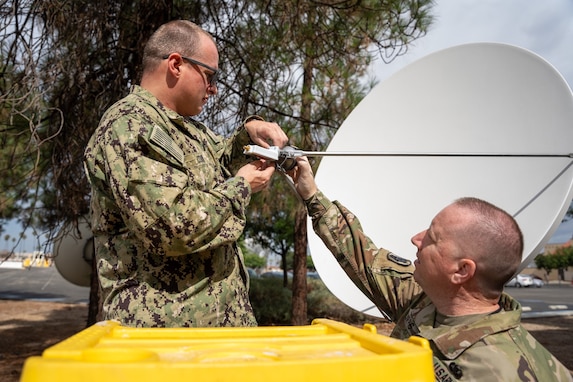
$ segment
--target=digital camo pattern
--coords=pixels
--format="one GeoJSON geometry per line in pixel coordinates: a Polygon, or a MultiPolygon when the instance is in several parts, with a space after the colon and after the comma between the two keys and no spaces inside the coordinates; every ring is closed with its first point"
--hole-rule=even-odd
{"type": "Polygon", "coordinates": [[[98,274],[104,297],[104,319],[114,319],[127,326],[154,327],[255,326],[256,322],[248,297],[248,276],[241,253],[236,243],[245,226],[245,208],[251,197],[250,187],[242,177],[232,178],[229,170],[232,158],[242,156],[242,147],[250,141],[247,133],[241,128],[228,140],[218,137],[202,124],[186,119],[161,105],[158,100],[142,88],[135,86],[129,95],[112,106],[104,115],[85,152],[85,168],[91,187],[92,229],[94,233],[98,274]]]}
{"type": "Polygon", "coordinates": [[[489,314],[454,317],[441,316],[413,278],[413,265],[384,249],[377,248],[362,230],[359,220],[340,203],[329,201],[320,191],[306,203],[309,214],[312,218],[314,229],[356,285],[383,311],[396,323],[392,337],[406,339],[413,335],[428,339],[433,350],[436,381],[573,381],[571,373],[520,325],[521,308],[518,302],[504,293],[500,300],[501,311],[489,314]]]}

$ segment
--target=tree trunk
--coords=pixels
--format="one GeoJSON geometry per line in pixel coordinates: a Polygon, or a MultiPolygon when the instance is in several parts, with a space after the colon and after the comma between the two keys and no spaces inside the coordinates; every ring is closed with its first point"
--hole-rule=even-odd
{"type": "Polygon", "coordinates": [[[283,251],[283,252],[281,255],[281,264],[283,271],[283,287],[286,288],[288,287],[288,280],[287,253],[283,251]]]}
{"type": "Polygon", "coordinates": [[[293,272],[292,297],[292,315],[291,320],[292,324],[298,326],[307,325],[307,285],[306,268],[307,246],[307,221],[306,210],[304,206],[300,204],[295,216],[295,228],[294,249],[293,272]]]}
{"type": "Polygon", "coordinates": [[[93,247],[93,237],[91,240],[92,249],[91,258],[92,271],[90,276],[91,280],[89,299],[88,313],[87,322],[87,326],[90,326],[101,320],[101,309],[102,305],[99,281],[97,274],[97,262],[95,256],[95,250],[93,247]]]}

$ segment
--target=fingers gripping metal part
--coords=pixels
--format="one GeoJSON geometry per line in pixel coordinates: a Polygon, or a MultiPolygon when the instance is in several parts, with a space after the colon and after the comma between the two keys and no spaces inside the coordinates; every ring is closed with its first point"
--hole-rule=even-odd
{"type": "Polygon", "coordinates": [[[277,162],[277,168],[282,171],[285,172],[292,170],[297,165],[295,157],[299,157],[304,155],[304,152],[295,148],[291,146],[286,146],[280,151],[279,155],[279,159],[277,162]]]}
{"type": "Polygon", "coordinates": [[[256,145],[246,145],[244,148],[243,154],[250,155],[269,160],[275,161],[278,169],[284,172],[292,170],[296,166],[296,162],[295,158],[306,154],[302,151],[290,146],[286,146],[282,149],[280,149],[276,146],[272,146],[268,148],[264,148],[256,145]]]}

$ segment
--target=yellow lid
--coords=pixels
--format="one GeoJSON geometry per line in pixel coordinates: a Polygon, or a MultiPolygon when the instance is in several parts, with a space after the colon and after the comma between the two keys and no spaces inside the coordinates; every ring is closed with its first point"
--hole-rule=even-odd
{"type": "Polygon", "coordinates": [[[25,362],[21,382],[62,381],[134,382],[187,380],[200,381],[313,381],[353,381],[366,378],[388,381],[434,381],[431,350],[426,339],[413,337],[407,342],[376,334],[376,327],[368,324],[361,329],[328,319],[316,319],[310,326],[289,326],[234,328],[136,328],[124,327],[113,321],[100,322],[45,350],[41,357],[30,357],[25,362]]]}

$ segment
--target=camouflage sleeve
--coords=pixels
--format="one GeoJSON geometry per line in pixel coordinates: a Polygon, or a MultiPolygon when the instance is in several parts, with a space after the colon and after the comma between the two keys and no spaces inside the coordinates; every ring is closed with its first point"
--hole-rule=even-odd
{"type": "MultiPolygon", "coordinates": [[[[250,200],[251,193],[249,184],[241,177],[227,179],[221,182],[215,182],[221,164],[209,161],[209,157],[200,151],[181,154],[182,163],[162,152],[156,145],[151,144],[142,131],[147,131],[150,124],[141,114],[133,113],[126,115],[107,116],[109,123],[98,136],[96,142],[90,144],[86,152],[86,165],[90,181],[99,194],[101,208],[99,214],[120,214],[127,225],[127,231],[135,235],[142,245],[158,254],[173,256],[200,252],[236,241],[242,233],[245,223],[245,208],[250,200]]],[[[200,147],[196,150],[206,150],[200,147]]]]}
{"type": "Polygon", "coordinates": [[[256,160],[256,157],[243,155],[244,147],[252,143],[250,136],[244,126],[249,119],[247,118],[232,134],[228,139],[222,139],[207,128],[205,128],[206,131],[216,148],[217,154],[221,159],[221,164],[230,171],[231,174],[235,174],[239,168],[249,161],[256,160]]]}
{"type": "Polygon", "coordinates": [[[306,201],[308,212],[312,219],[314,231],[322,240],[357,287],[383,311],[393,320],[397,319],[410,304],[410,301],[422,292],[419,286],[412,278],[413,267],[410,261],[399,257],[385,249],[376,247],[369,237],[364,234],[359,219],[338,202],[331,202],[319,190],[312,198],[306,201]]]}

